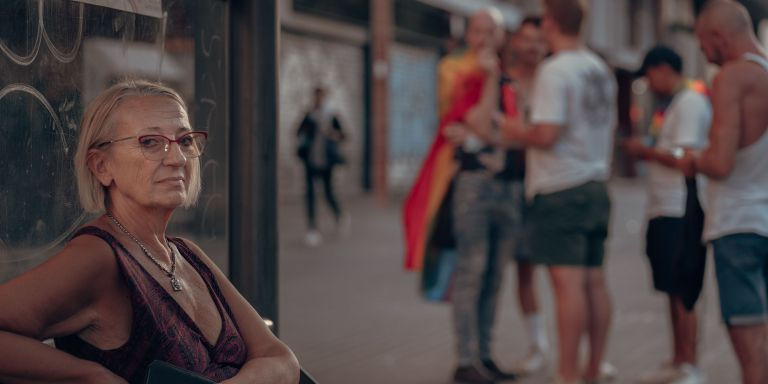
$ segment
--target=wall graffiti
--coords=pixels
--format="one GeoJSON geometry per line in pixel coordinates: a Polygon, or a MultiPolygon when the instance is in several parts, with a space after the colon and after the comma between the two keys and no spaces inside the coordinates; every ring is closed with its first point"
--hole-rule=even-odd
{"type": "Polygon", "coordinates": [[[77,198],[72,161],[77,140],[79,122],[88,99],[120,78],[143,77],[164,82],[180,90],[188,105],[193,126],[210,131],[211,147],[202,158],[203,189],[198,207],[175,214],[171,230],[173,234],[206,241],[213,251],[211,256],[218,262],[226,259],[227,178],[228,166],[226,155],[227,119],[221,106],[226,105],[226,73],[222,68],[225,61],[226,9],[219,0],[163,1],[161,17],[154,17],[73,0],[5,0],[0,3],[0,165],[0,282],[7,280],[51,256],[77,228],[91,218],[82,211],[77,198]]]}

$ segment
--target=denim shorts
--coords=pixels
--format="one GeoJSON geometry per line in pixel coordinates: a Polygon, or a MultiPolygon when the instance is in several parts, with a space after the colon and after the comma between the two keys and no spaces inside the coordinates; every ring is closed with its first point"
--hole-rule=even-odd
{"type": "Polygon", "coordinates": [[[730,326],[749,325],[759,325],[768,321],[768,237],[761,236],[753,233],[739,233],[725,236],[712,241],[719,289],[722,316],[726,324],[730,326]]]}

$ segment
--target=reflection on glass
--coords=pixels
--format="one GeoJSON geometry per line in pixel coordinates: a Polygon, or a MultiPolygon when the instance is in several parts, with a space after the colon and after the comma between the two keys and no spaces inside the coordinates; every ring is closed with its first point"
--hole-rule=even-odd
{"type": "Polygon", "coordinates": [[[47,258],[87,219],[79,205],[75,188],[72,163],[83,108],[92,97],[116,80],[129,76],[159,80],[180,91],[188,105],[193,130],[205,131],[209,135],[202,161],[203,190],[197,207],[177,213],[168,234],[193,238],[226,270],[227,248],[226,216],[227,210],[226,108],[225,59],[226,3],[217,0],[179,1],[163,1],[163,18],[157,18],[89,4],[65,0],[5,0],[0,3],[0,164],[0,282],[15,276],[47,258]]]}

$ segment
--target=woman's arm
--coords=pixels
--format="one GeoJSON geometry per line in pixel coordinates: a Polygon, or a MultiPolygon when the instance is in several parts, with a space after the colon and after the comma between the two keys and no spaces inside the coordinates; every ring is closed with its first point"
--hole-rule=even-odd
{"type": "Polygon", "coordinates": [[[294,384],[299,382],[299,364],[294,354],[287,346],[274,336],[258,313],[238,291],[223,273],[197,245],[188,240],[183,240],[208,266],[212,270],[223,295],[231,309],[247,348],[248,354],[248,360],[236,376],[228,380],[224,380],[221,384],[294,384]]]}
{"type": "Polygon", "coordinates": [[[34,339],[14,333],[4,331],[0,331],[0,382],[7,384],[46,383],[91,383],[95,384],[106,383],[124,384],[126,382],[97,363],[76,358],[34,339]]]}
{"type": "Polygon", "coordinates": [[[97,317],[92,305],[117,282],[118,274],[116,263],[109,247],[102,242],[82,237],[73,240],[65,249],[37,267],[0,286],[0,377],[0,383],[124,383],[124,381],[97,364],[77,358],[42,343],[45,339],[78,333],[94,324],[97,317]]]}

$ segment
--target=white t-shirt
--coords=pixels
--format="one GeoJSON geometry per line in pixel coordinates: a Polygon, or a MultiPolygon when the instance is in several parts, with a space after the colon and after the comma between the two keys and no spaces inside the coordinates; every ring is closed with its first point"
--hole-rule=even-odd
{"type": "MultiPolygon", "coordinates": [[[[686,148],[701,149],[707,146],[709,129],[712,117],[712,110],[708,98],[700,93],[690,89],[684,89],[675,96],[667,108],[657,141],[656,148],[668,151],[681,147],[686,148]]],[[[671,217],[683,217],[685,212],[686,189],[684,175],[678,170],[666,167],[656,162],[648,162],[648,191],[649,197],[647,212],[649,218],[662,216],[671,217]]],[[[700,185],[699,189],[704,190],[700,185]]]]}
{"type": "Polygon", "coordinates": [[[560,137],[551,149],[531,148],[527,150],[526,191],[529,199],[540,193],[551,193],[570,188],[593,180],[604,181],[609,177],[617,110],[616,104],[617,88],[613,73],[597,55],[586,49],[559,52],[545,61],[537,74],[533,93],[531,123],[536,124],[555,124],[561,127],[560,137]]]}

